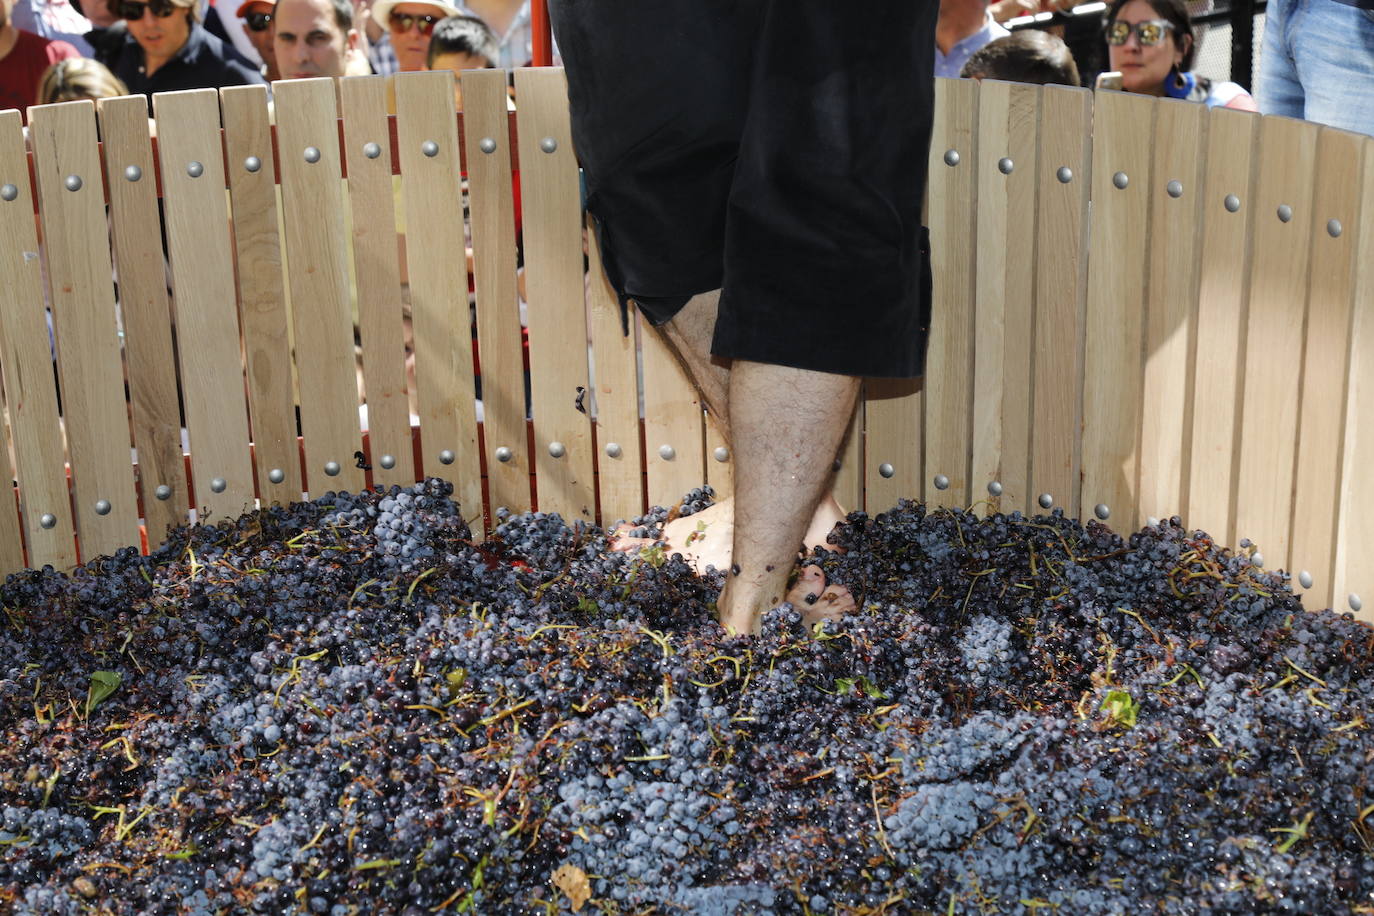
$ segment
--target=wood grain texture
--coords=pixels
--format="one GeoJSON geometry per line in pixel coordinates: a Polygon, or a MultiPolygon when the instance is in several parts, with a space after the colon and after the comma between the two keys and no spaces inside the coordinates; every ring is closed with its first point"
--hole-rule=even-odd
{"type": "Polygon", "coordinates": [[[1199,285],[1196,340],[1197,358],[1192,389],[1192,426],[1186,509],[1188,525],[1207,531],[1224,544],[1235,543],[1234,506],[1242,372],[1251,268],[1255,148],[1260,119],[1248,113],[1220,109],[1211,111],[1205,158],[1205,197],[1201,223],[1203,235],[1199,285]],[[1233,212],[1225,202],[1233,196],[1238,208],[1233,212]]]}
{"type": "MultiPolygon", "coordinates": [[[[0,283],[0,365],[4,378],[5,401],[13,437],[22,522],[29,564],[37,569],[48,564],[65,571],[76,563],[74,529],[65,470],[65,460],[44,304],[43,282],[34,214],[34,193],[30,184],[20,112],[4,111],[0,113],[0,185],[14,185],[17,195],[14,201],[0,201],[0,275],[6,279],[0,283]],[[45,513],[55,516],[53,528],[43,528],[39,521],[45,513]]],[[[0,508],[0,520],[13,519],[8,504],[0,508]]]]}
{"type": "Polygon", "coordinates": [[[1092,241],[1089,268],[1083,423],[1083,506],[1107,504],[1118,526],[1134,527],[1140,518],[1137,496],[1141,419],[1143,318],[1147,292],[1151,171],[1151,140],[1158,102],[1126,93],[1104,92],[1097,95],[1094,124],[1092,241]],[[1116,187],[1115,176],[1126,175],[1126,188],[1116,187]]]}
{"type": "Polygon", "coordinates": [[[97,108],[109,189],[109,215],[121,313],[134,440],[138,461],[138,479],[150,548],[157,548],[170,528],[186,522],[189,504],[182,440],[165,257],[161,240],[159,205],[146,102],[142,95],[104,100],[97,108]],[[156,496],[162,486],[170,491],[165,499],[156,496]],[[130,181],[129,168],[137,169],[130,181]]]}
{"type": "Polygon", "coordinates": [[[865,379],[863,386],[864,445],[863,453],[864,509],[870,516],[891,508],[902,498],[923,499],[923,380],[865,379]],[[891,477],[883,476],[884,465],[890,465],[891,477]]]}
{"type": "Polygon", "coordinates": [[[733,456],[730,452],[729,444],[708,410],[704,415],[705,449],[704,453],[705,473],[705,480],[715,491],[718,501],[733,496],[734,472],[733,456]],[[720,460],[719,455],[726,457],[724,461],[720,460]],[[717,451],[724,448],[724,452],[717,451]]]}
{"type": "Polygon", "coordinates": [[[511,167],[511,151],[508,136],[507,86],[504,70],[465,71],[462,78],[477,310],[477,321],[483,395],[486,463],[492,507],[504,506],[518,512],[531,508],[530,461],[526,432],[526,389],[517,285],[517,259],[511,167]],[[496,141],[495,149],[489,153],[480,148],[485,137],[496,141]],[[510,460],[500,462],[495,455],[500,448],[509,449],[510,460]]]}
{"type": "Polygon", "coordinates": [[[468,303],[460,177],[461,162],[450,71],[396,74],[395,81],[400,158],[407,225],[407,258],[411,298],[417,396],[423,446],[422,473],[451,480],[465,520],[475,530],[482,526],[482,505],[471,338],[471,311],[468,303]],[[436,156],[425,156],[424,143],[437,143],[436,156]],[[445,451],[454,453],[454,464],[445,465],[440,458],[445,451]]]}
{"type": "MultiPolygon", "coordinates": [[[[25,567],[21,531],[22,523],[17,511],[19,507],[19,493],[16,485],[3,494],[5,501],[0,507],[0,577],[25,567]]],[[[3,375],[0,373],[0,474],[8,472],[17,483],[18,475],[14,459],[13,438],[8,419],[8,409],[5,405],[3,375]]]]}
{"type": "Polygon", "coordinates": [[[1204,155],[1206,151],[1207,107],[1179,100],[1166,100],[1157,105],[1153,176],[1148,191],[1150,222],[1143,398],[1138,506],[1143,515],[1164,518],[1183,514],[1186,504],[1188,456],[1191,442],[1192,368],[1196,356],[1195,337],[1201,254],[1197,234],[1202,222],[1204,155]]]}
{"type": "Polygon", "coordinates": [[[1080,498],[1082,419],[1090,190],[1092,186],[1092,94],[1082,89],[1048,86],[1043,89],[1038,167],[1036,276],[1033,373],[1033,411],[1031,425],[1031,471],[1026,496],[1033,502],[1042,493],[1049,493],[1075,518],[1081,514],[1080,498]],[[1060,181],[1060,169],[1068,169],[1069,182],[1060,181]]]}
{"type": "Polygon", "coordinates": [[[864,508],[863,486],[864,404],[865,399],[862,387],[857,398],[855,411],[842,443],[838,457],[840,466],[836,473],[832,491],[834,498],[846,513],[864,508]]]}
{"type": "Polygon", "coordinates": [[[516,73],[526,285],[538,508],[558,512],[569,522],[595,517],[591,426],[589,417],[576,410],[577,389],[589,385],[580,185],[571,137],[566,82],[563,70],[556,68],[521,68],[516,73]],[[551,454],[552,443],[562,445],[562,457],[551,454]],[[553,152],[545,152],[545,141],[551,141],[553,152]]]}
{"type": "Polygon", "coordinates": [[[38,187],[66,435],[74,489],[79,552],[83,562],[139,542],[139,517],[131,463],[129,416],[123,395],[124,379],[116,316],[111,261],[94,106],[87,101],[29,108],[30,132],[38,187]]]}
{"type": "Polygon", "coordinates": [[[690,490],[703,484],[706,479],[704,443],[704,416],[701,398],[686,371],[660,332],[641,319],[640,331],[643,371],[645,449],[649,506],[674,506],[690,490]]]}
{"type": "Polygon", "coordinates": [[[1271,566],[1288,566],[1304,330],[1311,245],[1313,175],[1319,126],[1282,118],[1263,118],[1260,126],[1259,173],[1255,197],[1254,264],[1248,317],[1236,519],[1236,536],[1253,540],[1271,566]],[[1278,217],[1279,207],[1291,207],[1292,218],[1286,223],[1278,217]]]}
{"type": "Polygon", "coordinates": [[[255,504],[242,364],[217,93],[213,90],[194,90],[154,95],[159,160],[173,290],[173,311],[194,482],[192,504],[215,519],[236,517],[255,504]],[[225,482],[224,490],[216,493],[210,485],[217,478],[225,482]]]}
{"type": "Polygon", "coordinates": [[[344,160],[348,175],[347,188],[362,354],[362,370],[368,421],[368,456],[374,483],[384,486],[407,485],[416,481],[405,359],[404,325],[392,178],[392,162],[386,106],[386,77],[370,76],[345,78],[338,83],[343,121],[344,160]],[[376,158],[366,155],[370,144],[376,144],[376,158]],[[391,469],[382,464],[385,455],[393,458],[391,469]]]}
{"type": "MultiPolygon", "coordinates": [[[[1307,607],[1332,607],[1339,502],[1344,480],[1342,461],[1347,410],[1346,397],[1357,277],[1357,232],[1346,234],[1345,228],[1360,225],[1365,183],[1370,181],[1362,155],[1365,138],[1329,128],[1319,132],[1313,205],[1309,226],[1312,242],[1305,343],[1295,475],[1292,547],[1288,565],[1295,577],[1294,591],[1302,590],[1297,574],[1306,570],[1313,578],[1313,587],[1305,591],[1307,607]],[[1339,224],[1338,234],[1332,235],[1332,219],[1339,224]]],[[[1368,261],[1360,269],[1369,270],[1368,261]]]]}
{"type": "MultiPolygon", "coordinates": [[[[224,88],[221,98],[234,233],[241,318],[247,371],[250,420],[255,452],[258,491],[264,504],[284,504],[300,499],[304,488],[301,474],[292,367],[277,194],[278,187],[265,86],[224,88]],[[246,164],[251,156],[258,160],[259,168],[251,172],[246,164]],[[283,472],[279,484],[271,480],[273,469],[283,472]]],[[[313,334],[304,339],[313,344],[313,334]]]]}

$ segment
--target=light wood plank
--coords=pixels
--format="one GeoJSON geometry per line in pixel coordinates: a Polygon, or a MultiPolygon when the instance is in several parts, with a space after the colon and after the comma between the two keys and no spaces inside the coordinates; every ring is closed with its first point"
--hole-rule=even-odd
{"type": "MultiPolygon", "coordinates": [[[[264,504],[280,504],[299,500],[305,487],[301,478],[295,404],[277,196],[277,181],[265,86],[248,86],[223,89],[221,97],[236,252],[239,268],[237,274],[248,383],[248,398],[259,494],[264,504]],[[274,483],[272,471],[281,471],[282,481],[274,483]],[[256,160],[256,171],[248,167],[250,160],[256,160]]],[[[313,333],[303,339],[313,343],[313,333]]]]}
{"type": "Polygon", "coordinates": [[[644,512],[643,459],[640,440],[635,325],[632,312],[628,334],[624,332],[618,298],[605,275],[593,218],[588,214],[586,221],[589,262],[588,306],[594,365],[594,397],[588,400],[588,409],[595,412],[600,523],[608,528],[618,521],[633,518],[644,512]]]}
{"type": "Polygon", "coordinates": [[[1260,119],[1248,113],[1218,109],[1211,112],[1205,159],[1206,181],[1196,349],[1201,358],[1196,360],[1192,403],[1193,415],[1186,515],[1190,527],[1206,530],[1221,543],[1235,544],[1234,504],[1245,324],[1251,276],[1251,221],[1253,217],[1255,149],[1260,119]],[[1234,212],[1226,203],[1233,198],[1234,212]]]}
{"type": "Polygon", "coordinates": [[[332,78],[282,81],[274,89],[285,227],[285,251],[288,267],[306,469],[306,486],[313,497],[329,490],[361,491],[365,479],[353,456],[362,447],[350,297],[337,118],[338,103],[332,78]],[[328,472],[337,463],[337,475],[328,472]]]}
{"type": "Polygon", "coordinates": [[[1367,267],[1374,263],[1374,139],[1365,140],[1361,154],[1365,178],[1358,222],[1342,228],[1354,235],[1349,244],[1358,253],[1351,337],[1351,363],[1348,386],[1338,533],[1335,555],[1334,607],[1340,611],[1352,610],[1351,595],[1362,603],[1357,616],[1374,622],[1374,566],[1368,545],[1374,542],[1374,514],[1368,510],[1374,503],[1374,475],[1367,471],[1374,463],[1374,272],[1367,267]]]}
{"type": "Polygon", "coordinates": [[[193,504],[216,518],[234,518],[255,504],[244,388],[217,93],[213,90],[194,90],[153,96],[170,263],[173,281],[173,309],[193,472],[193,504]],[[211,486],[217,478],[225,483],[218,493],[211,486]]]}
{"type": "MultiPolygon", "coordinates": [[[[517,263],[506,76],[503,70],[471,71],[463,73],[463,97],[479,344],[483,395],[486,465],[492,506],[525,512],[531,507],[530,464],[526,431],[526,391],[517,284],[517,263]],[[482,149],[483,140],[496,141],[491,153],[482,149]],[[500,448],[510,455],[507,461],[497,459],[500,448]]],[[[566,341],[571,350],[577,342],[566,341]]]]}
{"type": "Polygon", "coordinates": [[[407,225],[406,253],[411,299],[417,398],[423,448],[422,473],[451,480],[464,518],[473,529],[481,528],[483,513],[477,433],[471,339],[471,311],[468,303],[460,177],[461,163],[450,71],[396,74],[395,79],[403,195],[407,225]],[[436,156],[425,156],[425,143],[437,144],[436,156]],[[446,451],[453,455],[453,464],[443,464],[446,451]]]}
{"type": "Polygon", "coordinates": [[[585,343],[587,336],[583,272],[582,222],[578,173],[571,139],[566,84],[563,70],[555,68],[524,68],[516,71],[525,254],[537,498],[541,510],[558,512],[570,523],[580,518],[591,522],[595,514],[590,418],[576,410],[577,388],[589,385],[585,343]],[[550,454],[553,442],[562,446],[562,457],[550,454]],[[552,140],[552,153],[544,151],[545,140],[552,140]]]}
{"type": "Polygon", "coordinates": [[[1296,591],[1305,591],[1307,607],[1332,606],[1338,508],[1343,483],[1342,462],[1352,318],[1357,269],[1369,270],[1370,264],[1356,262],[1358,233],[1345,234],[1345,226],[1359,226],[1365,185],[1371,178],[1364,169],[1362,136],[1325,128],[1318,138],[1314,196],[1310,224],[1312,247],[1308,294],[1308,309],[1301,397],[1290,566],[1296,591]],[[1312,576],[1312,589],[1303,590],[1299,577],[1304,570],[1312,576]]]}
{"type": "Polygon", "coordinates": [[[645,447],[648,499],[650,506],[673,506],[690,490],[701,485],[706,479],[704,447],[704,415],[700,395],[662,335],[641,316],[640,335],[643,369],[645,447]]]}
{"type": "Polygon", "coordinates": [[[1236,535],[1254,541],[1270,566],[1285,567],[1289,564],[1291,518],[1308,271],[1310,262],[1313,182],[1319,125],[1282,118],[1264,118],[1260,127],[1259,172],[1255,201],[1254,269],[1248,319],[1236,521],[1236,535]],[[1281,206],[1291,207],[1292,220],[1284,223],[1277,214],[1281,206]]]}
{"type": "Polygon", "coordinates": [[[48,270],[64,417],[74,489],[79,553],[84,562],[139,542],[139,521],[130,454],[129,416],[123,395],[124,381],[118,335],[101,166],[93,102],[81,102],[30,107],[29,117],[48,270]]]}
{"type": "Polygon", "coordinates": [[[1105,92],[1097,94],[1094,126],[1092,244],[1089,268],[1083,431],[1083,506],[1106,504],[1118,525],[1130,527],[1140,523],[1137,494],[1142,385],[1142,341],[1147,275],[1151,174],[1151,140],[1158,102],[1128,93],[1105,92]],[[1113,179],[1124,174],[1127,186],[1120,189],[1113,179]]]}
{"type": "Polygon", "coordinates": [[[145,97],[133,96],[102,100],[98,111],[109,190],[109,213],[121,311],[134,438],[138,461],[138,479],[150,548],[159,547],[170,527],[185,523],[189,504],[182,440],[165,257],[162,246],[155,170],[145,97]]]}
{"type": "MultiPolygon", "coordinates": [[[[863,450],[864,510],[871,515],[890,509],[902,498],[917,500],[923,499],[923,379],[865,379],[864,384],[864,446],[863,450]]],[[[942,244],[941,240],[934,238],[931,246],[942,244]]]]}
{"type": "Polygon", "coordinates": [[[971,490],[970,499],[995,511],[1025,510],[1029,504],[1026,489],[1029,475],[1035,273],[1039,87],[984,80],[979,99],[979,161],[977,207],[978,267],[976,273],[976,325],[971,490]],[[1001,484],[1000,496],[986,489],[993,480],[1001,484]]]}
{"type": "Polygon", "coordinates": [[[13,442],[4,395],[3,374],[0,374],[0,407],[5,415],[0,420],[0,443],[3,447],[3,459],[0,463],[0,474],[10,474],[5,479],[6,486],[3,495],[4,503],[0,505],[0,578],[25,567],[21,534],[22,519],[18,513],[17,471],[14,466],[13,442]]]}
{"type": "Polygon", "coordinates": [[[834,498],[846,513],[862,509],[864,505],[863,482],[863,468],[864,410],[865,396],[861,387],[855,409],[841,446],[838,458],[839,465],[832,490],[834,498]]]}
{"type": "Polygon", "coordinates": [[[1148,189],[1150,216],[1147,312],[1138,506],[1144,515],[1165,518],[1183,514],[1186,503],[1186,470],[1191,437],[1192,375],[1201,250],[1196,233],[1202,224],[1202,189],[1206,146],[1207,107],[1180,100],[1168,100],[1158,104],[1154,148],[1154,177],[1148,189]]]}
{"type": "Polygon", "coordinates": [[[705,411],[705,480],[713,489],[719,501],[733,496],[733,457],[730,452],[728,442],[708,411],[705,411]]]}
{"type": "MultiPolygon", "coordinates": [[[[1047,492],[1074,517],[1080,517],[1081,433],[1085,348],[1089,194],[1092,186],[1092,93],[1079,89],[1047,85],[1043,90],[1038,169],[1036,281],[1033,364],[1033,411],[1031,425],[1031,470],[1026,492],[1029,508],[1037,508],[1037,496],[1047,492]],[[1060,169],[1067,169],[1068,182],[1060,180],[1060,169]]],[[[1129,514],[1124,523],[1117,514],[1113,524],[1129,524],[1129,514]]]]}
{"type": "Polygon", "coordinates": [[[931,505],[962,507],[970,502],[973,417],[976,259],[976,197],[980,151],[978,143],[978,82],[970,80],[937,79],[936,84],[936,110],[932,133],[928,185],[928,218],[932,239],[933,305],[926,367],[925,464],[924,495],[931,505]],[[946,477],[949,485],[942,489],[933,481],[946,477]],[[953,154],[958,156],[957,163],[950,165],[953,154]]]}

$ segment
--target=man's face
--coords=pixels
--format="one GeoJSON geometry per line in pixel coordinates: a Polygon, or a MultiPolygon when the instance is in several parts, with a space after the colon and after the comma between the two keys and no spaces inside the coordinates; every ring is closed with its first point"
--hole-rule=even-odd
{"type": "Polygon", "coordinates": [[[259,2],[254,4],[245,12],[245,31],[249,40],[265,63],[274,71],[275,51],[274,45],[275,31],[275,15],[274,4],[266,2],[259,2]],[[265,28],[254,28],[263,22],[263,17],[274,17],[266,22],[265,28]]]}
{"type": "Polygon", "coordinates": [[[156,3],[152,6],[143,5],[139,18],[126,18],[128,31],[142,48],[146,56],[165,61],[170,59],[187,43],[191,27],[189,17],[189,11],[185,8],[172,6],[168,3],[156,3]],[[168,14],[159,15],[154,9],[168,14]]]}
{"type": "Polygon", "coordinates": [[[275,39],[274,43],[277,65],[283,79],[295,79],[327,76],[341,79],[345,73],[347,51],[357,44],[358,34],[354,29],[344,33],[337,24],[332,5],[324,0],[279,0],[275,8],[276,16],[274,21],[275,39]]]}
{"type": "Polygon", "coordinates": [[[425,3],[400,3],[393,7],[390,14],[390,39],[397,59],[399,70],[407,72],[425,70],[428,50],[434,23],[446,16],[445,9],[425,3]],[[407,29],[399,22],[398,18],[410,16],[414,19],[407,29]],[[432,17],[432,22],[426,23],[422,17],[432,17]]]}
{"type": "Polygon", "coordinates": [[[82,12],[91,23],[94,28],[108,28],[118,20],[117,14],[111,9],[109,0],[86,0],[82,4],[82,12]]]}

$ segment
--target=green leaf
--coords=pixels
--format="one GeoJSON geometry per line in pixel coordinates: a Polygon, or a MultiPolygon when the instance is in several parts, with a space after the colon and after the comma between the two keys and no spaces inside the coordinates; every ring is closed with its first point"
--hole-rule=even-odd
{"type": "Polygon", "coordinates": [[[1130,728],[1135,726],[1139,709],[1139,703],[1133,699],[1127,691],[1121,690],[1110,690],[1101,706],[1101,710],[1105,712],[1109,721],[1124,728],[1130,728]]]}
{"type": "Polygon", "coordinates": [[[118,672],[98,670],[91,674],[85,710],[88,719],[91,713],[102,701],[110,696],[122,684],[122,677],[118,672]]]}
{"type": "Polygon", "coordinates": [[[879,699],[885,699],[886,696],[869,677],[863,675],[859,682],[864,694],[870,698],[879,699]]]}
{"type": "Polygon", "coordinates": [[[467,670],[463,668],[459,668],[449,672],[446,676],[447,683],[452,689],[457,690],[461,688],[466,681],[468,674],[467,670]]]}
{"type": "Polygon", "coordinates": [[[836,694],[841,695],[845,695],[855,689],[858,681],[854,679],[840,678],[835,681],[836,694]]]}

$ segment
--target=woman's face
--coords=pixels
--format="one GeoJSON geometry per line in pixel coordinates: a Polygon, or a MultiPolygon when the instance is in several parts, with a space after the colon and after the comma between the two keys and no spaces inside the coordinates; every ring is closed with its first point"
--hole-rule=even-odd
{"type": "Polygon", "coordinates": [[[1145,0],[1131,0],[1119,9],[1114,21],[1128,24],[1132,28],[1123,45],[1109,45],[1110,69],[1121,72],[1125,91],[1157,95],[1161,95],[1171,69],[1180,65],[1190,39],[1185,36],[1181,48],[1172,30],[1164,28],[1160,42],[1153,45],[1142,45],[1136,28],[1139,23],[1163,21],[1157,11],[1145,0]]]}

